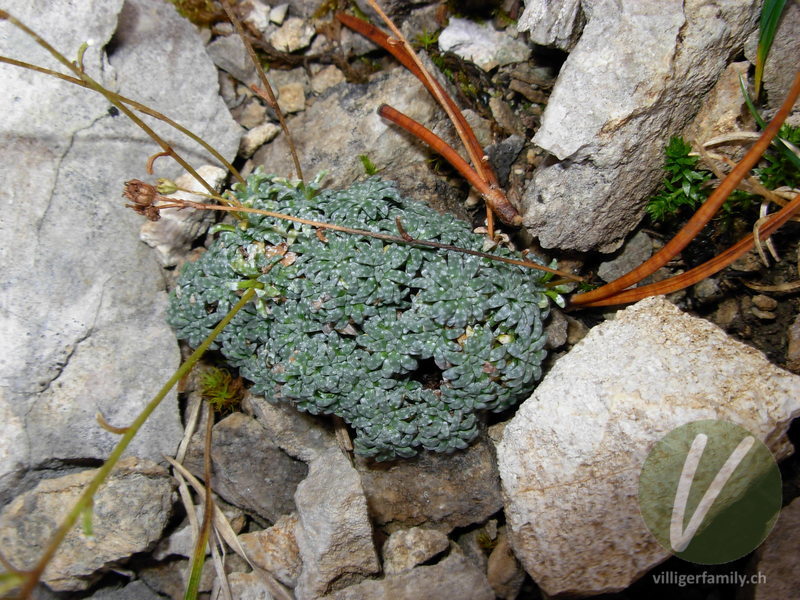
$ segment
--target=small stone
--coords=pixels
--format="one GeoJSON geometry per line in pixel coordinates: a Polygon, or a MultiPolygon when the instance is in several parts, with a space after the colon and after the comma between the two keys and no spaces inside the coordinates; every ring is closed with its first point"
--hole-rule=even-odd
{"type": "Polygon", "coordinates": [[[289,5],[288,3],[282,3],[273,7],[270,11],[269,16],[269,20],[273,23],[278,25],[282,25],[286,17],[288,11],[289,5]]]}
{"type": "Polygon", "coordinates": [[[557,349],[567,343],[568,337],[568,332],[569,324],[563,312],[555,308],[553,308],[549,319],[546,326],[547,337],[546,348],[551,349],[557,349]]]}
{"type": "Polygon", "coordinates": [[[249,158],[263,145],[271,141],[280,133],[281,129],[279,125],[270,122],[266,122],[248,131],[242,138],[240,144],[240,154],[245,158],[249,158]]]}
{"type": "Polygon", "coordinates": [[[506,33],[497,31],[489,24],[481,25],[468,20],[453,17],[446,28],[442,31],[438,39],[438,45],[443,52],[451,51],[463,58],[473,62],[486,72],[498,66],[526,61],[530,55],[530,49],[523,41],[515,39],[506,33]]]}
{"type": "Polygon", "coordinates": [[[525,577],[525,571],[517,560],[510,545],[506,531],[501,531],[498,536],[496,543],[488,559],[487,572],[487,578],[496,596],[504,600],[514,600],[518,596],[525,577]]]}
{"type": "Polygon", "coordinates": [[[565,315],[568,323],[567,334],[567,343],[570,345],[575,345],[587,335],[590,329],[581,321],[569,315],[565,315]]]}
{"type": "Polygon", "coordinates": [[[617,257],[609,261],[601,263],[598,269],[598,276],[607,282],[612,281],[627,273],[648,259],[652,253],[652,242],[649,236],[643,231],[639,231],[629,240],[625,244],[622,250],[617,257]]]}
{"type": "Polygon", "coordinates": [[[91,596],[91,600],[160,600],[163,598],[152,590],[141,580],[136,580],[122,587],[106,588],[100,590],[91,596]]]}
{"type": "Polygon", "coordinates": [[[279,29],[270,36],[269,40],[272,45],[278,50],[286,52],[292,52],[308,47],[316,31],[302,19],[295,17],[291,17],[284,22],[279,29]]]}
{"type": "Polygon", "coordinates": [[[289,587],[295,587],[302,565],[295,535],[298,519],[296,514],[282,516],[271,528],[263,530],[239,535],[239,539],[246,553],[254,565],[270,573],[279,581],[289,587]]]}
{"type": "Polygon", "coordinates": [[[695,299],[702,303],[707,303],[719,299],[722,293],[718,280],[712,277],[704,279],[694,285],[693,290],[695,299]]]}
{"type": "Polygon", "coordinates": [[[271,11],[270,7],[260,0],[247,0],[245,6],[249,5],[250,10],[246,17],[242,20],[247,24],[254,28],[254,29],[263,33],[267,31],[269,24],[271,11]]]}
{"type": "Polygon", "coordinates": [[[384,558],[384,571],[387,575],[394,574],[409,570],[418,565],[429,560],[449,547],[449,540],[445,534],[437,530],[415,527],[408,529],[400,530],[392,533],[384,546],[383,554],[384,558]]]}
{"type": "Polygon", "coordinates": [[[507,102],[498,97],[492,96],[489,100],[489,107],[494,119],[501,128],[509,134],[524,135],[525,129],[520,120],[510,107],[507,102]]]}
{"type": "Polygon", "coordinates": [[[239,81],[246,83],[255,77],[256,70],[244,45],[238,35],[229,35],[216,38],[206,48],[207,52],[216,66],[225,71],[239,81]]]}
{"type": "Polygon", "coordinates": [[[755,272],[760,270],[764,266],[758,254],[755,250],[750,250],[730,264],[730,269],[733,270],[743,272],[755,272]]]}
{"type": "Polygon", "coordinates": [[[292,82],[278,88],[278,104],[281,110],[286,114],[296,113],[304,110],[305,106],[305,97],[304,86],[298,82],[292,82]]]}
{"type": "Polygon", "coordinates": [[[485,148],[493,143],[492,129],[492,125],[490,120],[484,118],[478,113],[470,109],[464,109],[462,113],[467,122],[473,130],[481,146],[485,148]]]}
{"type": "Polygon", "coordinates": [[[525,4],[525,8],[517,24],[518,32],[529,31],[531,41],[544,46],[552,46],[567,51],[571,50],[579,38],[585,19],[582,12],[580,0],[565,0],[561,2],[554,3],[549,0],[528,0],[525,4]]]}
{"type": "Polygon", "coordinates": [[[239,110],[236,118],[241,126],[249,130],[263,123],[266,117],[267,111],[267,107],[255,98],[252,98],[239,110]]]}
{"type": "Polygon", "coordinates": [[[752,301],[754,306],[762,310],[771,311],[777,308],[778,304],[777,300],[768,296],[761,294],[759,294],[752,297],[752,301]]]}
{"type": "Polygon", "coordinates": [[[310,83],[311,89],[314,94],[320,95],[328,89],[346,80],[345,77],[341,70],[334,65],[329,65],[318,71],[312,78],[310,83]]]}
{"type": "Polygon", "coordinates": [[[712,319],[715,323],[724,329],[728,329],[739,316],[740,312],[740,308],[736,299],[732,298],[728,298],[720,303],[712,319]]]}
{"type": "MultiPolygon", "coordinates": [[[[227,578],[230,586],[231,597],[237,600],[260,600],[274,597],[271,593],[271,588],[257,572],[237,572],[229,574],[227,578]]],[[[225,597],[220,593],[215,594],[212,590],[211,598],[220,598],[225,597]]],[[[220,584],[215,580],[213,589],[216,591],[220,584]]]]}
{"type": "Polygon", "coordinates": [[[774,320],[776,317],[775,313],[770,311],[765,311],[760,309],[756,307],[751,307],[751,313],[758,318],[764,320],[774,320]]]}

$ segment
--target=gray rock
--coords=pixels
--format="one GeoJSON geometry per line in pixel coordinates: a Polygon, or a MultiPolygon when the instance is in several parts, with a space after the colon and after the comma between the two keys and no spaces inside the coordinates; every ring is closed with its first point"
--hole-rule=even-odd
{"type": "Polygon", "coordinates": [[[330,88],[346,80],[342,71],[334,65],[328,65],[315,73],[310,83],[311,90],[316,94],[321,95],[330,88]]]}
{"type": "Polygon", "coordinates": [[[631,239],[627,241],[619,254],[611,260],[601,263],[598,268],[598,276],[607,282],[612,281],[627,273],[647,260],[652,255],[653,247],[650,237],[644,231],[638,231],[631,239]]]}
{"type": "Polygon", "coordinates": [[[253,128],[242,137],[240,147],[240,153],[243,157],[248,158],[254,154],[260,147],[277,137],[281,130],[281,127],[271,122],[266,122],[253,128]]]}
{"type": "Polygon", "coordinates": [[[706,321],[684,314],[663,298],[648,298],[619,313],[616,320],[597,326],[565,356],[561,358],[506,427],[497,450],[511,540],[515,554],[546,594],[589,595],[620,590],[669,556],[645,527],[637,505],[639,471],[653,443],[676,427],[692,421],[715,418],[738,422],[764,441],[779,459],[792,451],[785,434],[793,417],[800,415],[800,378],[773,365],[759,352],[727,337],[721,330],[706,321]]]}
{"type": "Polygon", "coordinates": [[[259,396],[247,395],[243,401],[243,409],[255,417],[265,430],[263,435],[292,457],[310,463],[319,456],[338,449],[333,431],[328,420],[300,412],[287,403],[271,403],[259,396]]]}
{"type": "Polygon", "coordinates": [[[298,522],[297,514],[283,516],[270,528],[250,533],[240,534],[239,539],[247,555],[255,566],[270,573],[279,581],[290,588],[295,588],[302,564],[295,535],[298,522]]]}
{"type": "Polygon", "coordinates": [[[136,580],[124,586],[115,588],[104,588],[91,596],[91,600],[159,600],[161,597],[140,580],[136,580]]]}
{"type": "MultiPolygon", "coordinates": [[[[327,95],[319,99],[302,114],[289,120],[289,126],[302,164],[312,178],[314,173],[324,170],[329,172],[328,182],[334,186],[348,185],[364,172],[358,156],[366,153],[379,169],[397,163],[423,162],[426,157],[425,153],[392,125],[384,121],[376,112],[381,103],[388,102],[400,111],[424,124],[441,117],[433,101],[424,93],[413,75],[402,69],[395,70],[376,76],[369,85],[333,86],[327,95]]],[[[273,142],[256,153],[254,160],[263,166],[266,172],[287,176],[294,172],[285,138],[282,134],[273,142]]]]}
{"type": "Polygon", "coordinates": [[[305,100],[304,87],[302,83],[295,82],[279,87],[278,94],[277,98],[279,107],[284,114],[289,114],[302,111],[305,107],[305,100]]]}
{"type": "Polygon", "coordinates": [[[384,545],[383,552],[384,562],[383,566],[385,574],[390,575],[409,570],[418,565],[431,559],[438,554],[447,550],[450,544],[446,535],[440,531],[416,527],[393,532],[384,545]]]}
{"type": "Polygon", "coordinates": [[[568,51],[572,50],[580,35],[585,20],[581,6],[581,0],[567,0],[559,2],[553,2],[549,0],[529,0],[525,5],[525,9],[519,19],[517,26],[518,31],[529,33],[531,41],[537,44],[554,47],[568,51]]]}
{"type": "MultiPolygon", "coordinates": [[[[72,591],[86,589],[104,573],[135,553],[147,550],[160,536],[169,519],[174,499],[173,482],[164,468],[152,462],[129,457],[121,460],[106,482],[95,495],[92,522],[92,537],[86,537],[78,526],[68,533],[59,551],[53,558],[44,572],[41,580],[55,591],[72,591]]],[[[19,568],[31,569],[46,547],[52,534],[98,470],[87,470],[81,472],[43,481],[11,502],[0,514],[0,543],[4,555],[12,559],[19,568]]]]}
{"type": "Polygon", "coordinates": [[[297,600],[309,600],[320,597],[330,591],[333,585],[341,587],[361,578],[379,572],[380,566],[372,538],[373,534],[367,509],[367,504],[358,473],[339,449],[335,449],[315,459],[310,465],[309,475],[298,487],[295,496],[299,520],[296,530],[296,539],[303,565],[295,590],[297,600]]]}
{"type": "Polygon", "coordinates": [[[522,40],[515,39],[507,33],[495,30],[491,24],[479,24],[469,20],[454,17],[449,19],[449,24],[440,34],[438,40],[439,48],[444,52],[452,52],[461,57],[474,63],[485,71],[489,71],[496,67],[525,61],[529,58],[531,50],[522,40]]]}
{"type": "Polygon", "coordinates": [[[248,83],[255,80],[256,70],[240,37],[235,33],[230,35],[218,37],[209,44],[206,49],[214,64],[241,82],[248,83]]]}
{"type": "MultiPolygon", "coordinates": [[[[178,366],[179,356],[174,336],[164,322],[165,293],[162,272],[151,250],[137,240],[142,219],[124,207],[120,197],[124,180],[145,176],[145,161],[159,149],[124,118],[110,115],[108,102],[90,91],[2,64],[0,72],[8,102],[0,109],[0,139],[4,148],[0,162],[2,221],[0,227],[4,272],[0,330],[0,415],[3,423],[0,444],[0,502],[6,502],[25,473],[33,485],[37,469],[64,461],[105,458],[119,437],[98,427],[94,415],[99,411],[114,425],[127,426],[178,366]]],[[[103,47],[114,31],[121,2],[58,2],[50,3],[46,12],[25,3],[16,3],[15,13],[71,57],[83,40],[95,40],[84,57],[86,72],[166,113],[176,116],[232,159],[240,135],[217,94],[217,76],[190,24],[166,4],[137,1],[124,4],[110,64],[102,62],[103,47]],[[162,60],[169,47],[171,60],[162,60]]],[[[129,448],[127,453],[156,460],[175,451],[182,430],[173,393],[164,400],[129,448]]],[[[62,68],[7,22],[0,23],[0,52],[49,67],[62,68]]],[[[175,147],[199,165],[210,160],[181,141],[175,147]]],[[[176,176],[180,170],[163,159],[156,164],[159,175],[176,176]]]]}
{"type": "Polygon", "coordinates": [[[502,502],[493,448],[485,439],[480,439],[467,449],[450,454],[423,453],[413,459],[396,461],[385,467],[371,468],[367,461],[359,460],[356,464],[359,469],[372,516],[377,524],[393,527],[422,525],[447,531],[454,528],[482,522],[501,508],[502,502]]]}
{"type": "Polygon", "coordinates": [[[533,141],[558,159],[541,165],[524,195],[524,223],[546,248],[613,251],[642,218],[646,198],[660,181],[664,142],[687,125],[726,65],[756,26],[758,5],[735,0],[664,3],[658,0],[598,0],[583,3],[588,19],[582,36],[563,66],[542,119],[542,124],[533,141]]]}
{"type": "Polygon", "coordinates": [[[761,547],[757,550],[755,569],[759,576],[759,580],[755,586],[753,600],[782,600],[795,596],[800,585],[800,572],[797,568],[796,559],[797,542],[800,537],[800,499],[795,498],[788,506],[783,508],[772,532],[761,547]]]}
{"type": "Polygon", "coordinates": [[[454,547],[449,556],[437,564],[428,566],[418,566],[411,570],[377,580],[367,580],[324,597],[324,600],[381,600],[390,598],[394,600],[443,599],[474,600],[494,600],[495,596],[487,581],[486,576],[454,547]]]}
{"type": "MultiPolygon", "coordinates": [[[[237,600],[265,600],[273,597],[270,593],[270,587],[258,573],[254,572],[235,572],[228,575],[228,581],[231,593],[231,597],[237,600]]],[[[212,593],[211,597],[221,597],[223,596],[212,593]]]]}
{"type": "MultiPolygon", "coordinates": [[[[256,514],[274,523],[283,515],[293,512],[295,508],[293,498],[298,485],[305,477],[308,471],[305,464],[287,455],[265,435],[264,429],[256,420],[241,413],[233,413],[214,425],[211,452],[213,473],[212,478],[212,487],[223,499],[245,510],[256,514]]],[[[203,436],[198,432],[189,448],[184,463],[196,476],[203,478],[203,436]]]]}

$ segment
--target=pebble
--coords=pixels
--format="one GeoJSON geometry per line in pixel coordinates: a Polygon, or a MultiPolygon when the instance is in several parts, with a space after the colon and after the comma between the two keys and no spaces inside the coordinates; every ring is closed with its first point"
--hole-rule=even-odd
{"type": "Polygon", "coordinates": [[[278,104],[281,110],[286,114],[295,113],[304,110],[305,106],[305,97],[304,86],[298,82],[292,82],[278,88],[278,104]]]}
{"type": "Polygon", "coordinates": [[[284,22],[279,29],[270,36],[269,41],[276,49],[286,52],[293,52],[303,49],[309,45],[315,33],[314,29],[302,19],[295,17],[291,17],[284,22]]]}
{"type": "Polygon", "coordinates": [[[286,17],[289,6],[288,3],[284,3],[274,6],[270,11],[269,16],[269,20],[273,23],[278,25],[282,25],[286,17]]]}
{"type": "Polygon", "coordinates": [[[251,157],[261,146],[277,137],[281,130],[279,126],[270,122],[266,122],[248,131],[242,136],[240,144],[240,154],[245,158],[251,157]]]}
{"type": "Polygon", "coordinates": [[[754,296],[752,298],[753,305],[759,309],[766,311],[771,311],[777,308],[778,304],[777,300],[768,296],[761,294],[754,296]]]}

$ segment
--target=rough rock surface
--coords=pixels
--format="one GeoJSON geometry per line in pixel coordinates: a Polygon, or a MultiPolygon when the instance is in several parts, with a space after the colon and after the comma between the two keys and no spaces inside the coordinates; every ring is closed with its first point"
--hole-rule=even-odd
{"type": "MultiPolygon", "coordinates": [[[[123,118],[111,116],[108,102],[89,91],[40,75],[2,65],[0,71],[7,102],[0,111],[0,177],[4,183],[0,196],[4,217],[0,225],[4,275],[0,310],[0,502],[6,501],[25,474],[34,480],[30,467],[58,465],[58,461],[105,458],[119,437],[98,427],[94,414],[99,411],[114,425],[127,426],[175,369],[179,358],[174,336],[164,321],[165,296],[161,271],[152,251],[137,239],[142,219],[124,207],[120,197],[124,180],[145,176],[144,161],[158,149],[123,118]]],[[[71,57],[83,40],[95,40],[84,57],[87,72],[110,84],[168,114],[182,116],[182,121],[231,158],[236,151],[239,131],[217,94],[217,76],[192,28],[171,6],[137,0],[126,3],[120,16],[111,63],[101,66],[101,49],[113,33],[122,2],[51,2],[46,10],[18,2],[13,11],[71,57]],[[154,60],[170,51],[171,61],[154,60]]],[[[174,452],[181,432],[174,394],[167,397],[128,449],[129,454],[161,460],[162,455],[174,452]]],[[[0,24],[0,53],[56,68],[55,63],[7,21],[0,24]]],[[[175,176],[179,172],[163,159],[156,166],[159,175],[175,176]]],[[[187,158],[196,164],[210,160],[190,151],[187,158]]]]}
{"type": "Polygon", "coordinates": [[[566,0],[554,3],[550,0],[529,0],[525,5],[524,13],[520,16],[517,26],[518,31],[529,33],[531,41],[537,44],[554,47],[568,51],[573,48],[579,37],[585,20],[581,8],[582,0],[566,0]]]}
{"type": "MultiPolygon", "coordinates": [[[[359,156],[366,154],[384,178],[396,181],[401,192],[424,202],[426,193],[435,201],[428,203],[437,209],[455,206],[455,201],[442,199],[453,195],[451,190],[441,189],[441,183],[432,177],[425,161],[429,156],[423,146],[380,117],[376,112],[381,103],[387,103],[432,129],[440,136],[452,142],[451,129],[443,114],[416,79],[404,69],[395,69],[379,74],[367,85],[337,85],[330,88],[311,106],[288,122],[306,177],[310,178],[322,171],[327,171],[326,185],[343,188],[364,175],[364,168],[359,156]],[[426,190],[419,187],[436,189],[426,190]]],[[[263,165],[265,172],[285,176],[295,176],[285,136],[281,135],[272,142],[256,152],[253,158],[255,164],[263,165]]]]}
{"type": "Polygon", "coordinates": [[[384,561],[384,573],[389,574],[396,574],[410,569],[432,558],[438,554],[445,551],[449,546],[449,540],[445,534],[437,530],[414,527],[409,529],[401,530],[392,533],[384,545],[383,553],[384,561]]]}
{"type": "Polygon", "coordinates": [[[335,449],[320,456],[309,465],[309,475],[298,487],[295,496],[299,520],[296,530],[296,539],[303,565],[295,591],[298,600],[309,600],[320,597],[331,590],[331,586],[342,587],[357,578],[379,572],[380,566],[372,538],[373,534],[359,475],[339,449],[335,449]]]}
{"type": "Polygon", "coordinates": [[[400,600],[436,599],[481,600],[494,600],[495,596],[484,574],[477,567],[454,547],[449,556],[437,564],[428,566],[419,566],[399,574],[387,576],[379,580],[366,580],[361,583],[325,596],[325,600],[381,600],[385,599],[400,600]]]}
{"type": "MultiPolygon", "coordinates": [[[[211,452],[213,473],[212,478],[212,489],[227,501],[275,523],[281,516],[294,511],[294,494],[298,484],[305,478],[308,470],[304,463],[289,456],[273,443],[265,433],[264,429],[256,420],[241,413],[233,413],[214,425],[211,452]]],[[[191,444],[184,463],[197,477],[203,477],[203,436],[199,432],[195,437],[197,444],[191,444]]]]}
{"type": "MultiPolygon", "coordinates": [[[[55,591],[84,590],[104,572],[135,553],[144,551],[159,538],[170,516],[173,499],[173,482],[164,468],[152,462],[130,457],[122,460],[106,482],[95,495],[92,520],[93,538],[85,538],[79,526],[72,530],[43,574],[42,581],[55,591]]],[[[19,568],[31,568],[44,551],[51,536],[95,474],[96,469],[81,472],[43,481],[11,502],[0,514],[0,544],[6,557],[13,559],[19,568]]]]}
{"type": "Polygon", "coordinates": [[[563,249],[613,251],[642,217],[645,199],[660,180],[663,147],[668,138],[686,126],[725,67],[755,27],[759,5],[735,0],[686,2],[654,0],[597,0],[581,3],[588,17],[582,36],[563,65],[542,120],[542,126],[532,141],[556,157],[538,169],[524,196],[524,223],[545,247],[558,247],[563,249]]]}
{"type": "Polygon", "coordinates": [[[423,453],[414,459],[394,461],[386,466],[370,467],[366,461],[357,462],[372,517],[378,524],[393,527],[419,525],[424,523],[428,527],[449,531],[454,528],[482,522],[503,507],[493,447],[481,437],[465,450],[451,454],[423,453]]]}
{"type": "Polygon", "coordinates": [[[479,24],[469,20],[454,17],[449,19],[449,25],[439,34],[438,45],[443,52],[452,52],[461,57],[474,63],[484,70],[489,71],[498,66],[522,62],[528,59],[531,51],[525,42],[513,38],[508,33],[496,31],[491,24],[479,24]]]}
{"type": "Polygon", "coordinates": [[[285,585],[293,588],[296,584],[302,564],[300,558],[295,535],[298,519],[296,513],[282,517],[270,528],[255,532],[240,534],[239,539],[247,555],[254,565],[270,573],[279,581],[285,585]]]}
{"type": "Polygon", "coordinates": [[[677,426],[701,419],[718,418],[738,423],[762,439],[779,458],[791,451],[785,433],[793,417],[800,413],[800,378],[772,365],[760,352],[733,340],[712,324],[685,314],[662,298],[649,298],[619,313],[616,319],[597,326],[554,367],[506,427],[498,447],[498,458],[513,549],[528,572],[547,594],[569,593],[584,595],[620,590],[667,557],[667,553],[649,533],[640,515],[637,500],[639,471],[652,444],[677,426]]]}
{"type": "Polygon", "coordinates": [[[800,572],[797,568],[797,544],[800,537],[800,499],[796,499],[791,503],[783,508],[772,532],[757,552],[757,570],[764,580],[757,583],[753,596],[754,600],[781,600],[796,596],[800,583],[800,572]]]}

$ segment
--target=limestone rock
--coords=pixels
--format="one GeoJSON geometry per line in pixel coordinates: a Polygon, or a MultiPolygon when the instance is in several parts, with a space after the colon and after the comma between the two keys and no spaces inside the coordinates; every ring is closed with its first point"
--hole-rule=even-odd
{"type": "Polygon", "coordinates": [[[296,514],[282,516],[271,528],[250,533],[240,534],[239,539],[247,555],[256,566],[270,573],[279,581],[292,589],[296,584],[302,564],[295,535],[298,519],[296,514]]]}
{"type": "MultiPolygon", "coordinates": [[[[287,455],[266,436],[264,429],[256,420],[241,413],[233,413],[214,425],[211,454],[213,471],[212,480],[212,489],[227,501],[274,523],[282,516],[294,511],[294,493],[300,481],[304,479],[308,470],[305,464],[287,455]]],[[[197,433],[183,463],[198,477],[203,477],[203,454],[202,435],[197,433]]]]}
{"type": "Polygon", "coordinates": [[[396,461],[384,468],[370,468],[365,460],[357,462],[372,516],[378,524],[393,527],[427,524],[428,527],[448,531],[454,528],[482,522],[502,507],[494,450],[487,441],[481,438],[464,450],[451,454],[423,453],[412,459],[396,461]]]}
{"type": "Polygon", "coordinates": [[[324,597],[324,600],[382,600],[390,598],[394,600],[442,599],[475,600],[494,600],[495,596],[483,573],[456,549],[452,548],[449,556],[437,564],[428,566],[418,566],[411,570],[377,580],[366,580],[359,584],[346,588],[324,597]]]}
{"type": "Polygon", "coordinates": [[[315,33],[314,28],[312,27],[302,19],[296,17],[292,17],[285,20],[279,29],[270,36],[269,41],[276,49],[285,52],[292,52],[303,49],[309,45],[315,33]]]}
{"type": "MultiPolygon", "coordinates": [[[[144,551],[159,538],[170,517],[173,500],[173,482],[164,468],[154,463],[130,457],[122,460],[94,497],[92,538],[85,537],[80,527],[73,528],[43,574],[42,581],[55,591],[72,591],[86,589],[104,573],[135,553],[144,551]]],[[[47,546],[51,536],[98,470],[87,470],[81,472],[42,481],[36,487],[13,500],[0,514],[0,546],[5,556],[12,558],[21,569],[32,568],[47,546]]]]}
{"type": "Polygon", "coordinates": [[[660,181],[665,142],[687,125],[720,75],[755,27],[759,5],[735,0],[682,2],[675,0],[596,0],[582,3],[588,19],[580,39],[564,63],[542,118],[542,124],[533,141],[556,158],[543,164],[535,174],[523,198],[524,223],[546,248],[614,251],[642,217],[646,198],[660,181]]]}
{"type": "Polygon", "coordinates": [[[552,2],[548,0],[529,0],[525,5],[525,9],[519,19],[517,26],[518,31],[529,33],[531,41],[537,44],[555,47],[569,52],[574,46],[581,32],[585,19],[581,8],[582,0],[567,0],[559,2],[552,2]]]}
{"type": "Polygon", "coordinates": [[[391,534],[384,546],[383,554],[384,558],[384,572],[388,575],[394,574],[409,570],[443,552],[449,547],[449,540],[445,534],[437,530],[414,527],[409,529],[400,530],[391,534]]]}
{"type": "Polygon", "coordinates": [[[530,49],[523,41],[515,39],[506,33],[497,31],[489,24],[479,24],[469,20],[454,17],[449,19],[449,25],[439,34],[438,45],[443,52],[452,52],[461,57],[474,63],[485,71],[489,71],[498,66],[523,62],[530,56],[530,49]]]}
{"type": "Polygon", "coordinates": [[[299,520],[296,530],[297,543],[303,565],[295,592],[297,600],[309,600],[320,597],[331,590],[332,584],[341,587],[361,577],[379,572],[380,566],[372,538],[373,534],[366,502],[358,473],[338,448],[318,457],[309,466],[309,475],[298,487],[295,496],[299,520]]]}
{"type": "Polygon", "coordinates": [[[663,298],[649,298],[619,313],[616,319],[598,326],[559,361],[507,425],[497,451],[512,546],[528,572],[547,594],[589,595],[620,590],[669,556],[648,531],[640,515],[637,499],[639,471],[653,443],[678,426],[697,420],[715,418],[736,422],[754,433],[780,458],[791,450],[785,435],[792,418],[800,413],[800,378],[770,364],[760,352],[731,339],[713,324],[684,314],[663,298]]]}
{"type": "MultiPolygon", "coordinates": [[[[105,458],[119,437],[98,427],[94,415],[99,411],[114,425],[127,426],[177,367],[180,358],[174,336],[164,321],[165,296],[162,272],[151,250],[137,239],[142,218],[125,208],[120,197],[124,180],[146,177],[145,162],[158,148],[97,94],[61,81],[0,64],[6,101],[0,109],[0,177],[4,183],[0,198],[4,217],[0,223],[4,271],[0,331],[0,414],[3,422],[0,443],[0,504],[9,499],[24,476],[35,482],[43,465],[56,466],[61,462],[105,458]]],[[[240,134],[218,94],[217,75],[193,26],[167,4],[136,0],[73,3],[63,0],[49,3],[46,11],[24,1],[15,3],[14,13],[71,57],[85,39],[95,40],[84,56],[86,72],[125,94],[175,117],[233,159],[240,134]],[[104,47],[116,29],[114,52],[104,63],[104,47]]],[[[182,433],[174,394],[168,395],[129,447],[128,454],[158,460],[174,451],[182,433]]],[[[7,21],[0,23],[0,53],[53,68],[63,68],[7,21]]],[[[185,143],[175,145],[194,164],[208,163],[210,159],[185,143]]],[[[177,177],[181,170],[164,158],[155,164],[159,176],[177,177]]],[[[175,132],[159,123],[154,129],[174,140],[175,132]]]]}
{"type": "Polygon", "coordinates": [[[619,254],[613,258],[600,264],[598,268],[598,276],[608,283],[624,275],[647,260],[652,255],[653,247],[652,240],[645,232],[641,231],[635,234],[631,239],[627,241],[619,254]]]}
{"type": "Polygon", "coordinates": [[[207,46],[207,51],[215,65],[242,83],[247,83],[256,78],[256,69],[252,62],[244,44],[239,36],[235,34],[218,37],[207,46]]]}

